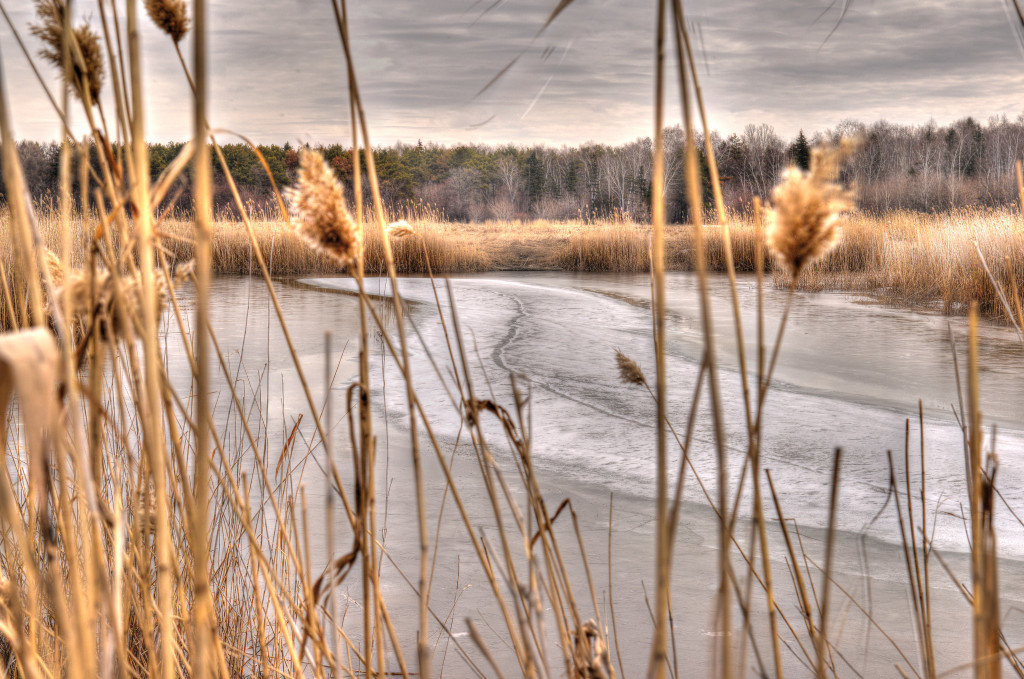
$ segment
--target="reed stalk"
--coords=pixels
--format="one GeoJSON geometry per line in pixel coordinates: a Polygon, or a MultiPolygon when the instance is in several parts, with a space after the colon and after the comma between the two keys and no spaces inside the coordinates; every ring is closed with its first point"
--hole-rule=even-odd
{"type": "MultiPolygon", "coordinates": [[[[208,510],[210,499],[210,439],[209,422],[211,385],[210,378],[210,340],[206,330],[210,321],[210,291],[212,260],[212,240],[211,159],[207,140],[209,133],[207,122],[207,13],[205,0],[193,0],[193,60],[195,91],[193,111],[193,173],[195,244],[195,278],[196,292],[195,325],[199,330],[194,336],[194,351],[197,369],[194,375],[194,387],[196,394],[195,466],[193,500],[195,505],[190,509],[191,527],[190,544],[192,548],[194,565],[194,607],[192,613],[196,655],[193,664],[197,678],[213,677],[219,653],[214,632],[216,618],[210,589],[208,536],[209,532],[208,510]]],[[[139,172],[145,171],[146,167],[140,165],[139,172]]],[[[176,34],[175,43],[181,38],[176,34]]]]}
{"type": "Polygon", "coordinates": [[[664,199],[665,165],[664,161],[663,116],[665,93],[665,41],[667,9],[667,0],[659,0],[657,6],[657,21],[655,47],[654,152],[652,176],[652,246],[651,267],[653,307],[654,344],[656,368],[656,457],[657,469],[655,590],[656,594],[654,636],[648,674],[649,679],[666,679],[668,668],[668,605],[671,567],[670,530],[668,523],[668,467],[665,423],[667,415],[667,377],[665,361],[665,334],[666,311],[664,232],[665,228],[664,199]]]}

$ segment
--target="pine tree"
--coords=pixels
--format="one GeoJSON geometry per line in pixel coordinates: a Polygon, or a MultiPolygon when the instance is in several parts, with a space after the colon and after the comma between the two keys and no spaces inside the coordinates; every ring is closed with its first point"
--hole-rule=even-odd
{"type": "Polygon", "coordinates": [[[802,129],[801,129],[796,139],[789,148],[788,153],[793,164],[801,169],[805,170],[809,169],[811,151],[810,146],[802,129]]]}

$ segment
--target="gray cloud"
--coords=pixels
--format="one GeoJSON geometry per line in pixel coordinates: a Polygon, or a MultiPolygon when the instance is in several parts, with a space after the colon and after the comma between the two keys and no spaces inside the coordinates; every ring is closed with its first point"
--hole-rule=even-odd
{"type": "MultiPolygon", "coordinates": [[[[369,2],[350,1],[351,21],[357,68],[375,141],[465,141],[563,144],[591,140],[614,143],[648,134],[651,124],[654,0],[577,0],[539,38],[536,34],[556,0],[377,0],[369,2]],[[492,89],[474,95],[517,55],[520,59],[492,89]]],[[[703,88],[714,127],[726,132],[765,121],[786,135],[833,126],[847,118],[923,123],[933,118],[941,122],[965,116],[1016,115],[1024,109],[1024,60],[999,0],[966,3],[955,0],[856,0],[829,39],[842,5],[824,0],[691,0],[686,7],[701,66],[703,88]]],[[[349,137],[343,61],[329,3],[294,0],[260,3],[214,0],[211,7],[212,117],[215,124],[267,141],[341,141],[349,137]]],[[[153,139],[182,139],[190,134],[187,90],[169,42],[148,25],[144,31],[149,125],[153,139]]],[[[21,137],[53,138],[58,125],[8,31],[0,32],[6,78],[21,137]]],[[[31,21],[31,5],[24,0],[10,11],[21,30],[31,21]]],[[[86,17],[96,18],[87,1],[78,3],[86,17]]],[[[672,114],[678,113],[677,94],[672,90],[672,114]]]]}

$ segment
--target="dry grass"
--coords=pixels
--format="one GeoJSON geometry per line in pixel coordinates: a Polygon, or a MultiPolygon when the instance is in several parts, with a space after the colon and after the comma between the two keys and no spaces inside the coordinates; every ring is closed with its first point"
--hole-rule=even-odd
{"type": "MultiPolygon", "coordinates": [[[[880,216],[856,213],[843,218],[839,243],[820,260],[806,267],[800,277],[800,289],[870,292],[889,304],[911,307],[927,307],[953,314],[964,314],[972,301],[978,301],[982,314],[999,317],[1006,313],[978,252],[979,248],[993,276],[1003,287],[1011,306],[1024,295],[1024,221],[1018,212],[970,209],[940,214],[896,212],[880,216]]],[[[459,223],[424,220],[413,223],[414,237],[391,239],[397,273],[425,274],[429,266],[436,275],[511,270],[559,270],[586,272],[643,273],[650,270],[650,226],[631,222],[552,221],[459,223]]],[[[262,215],[252,223],[256,241],[272,275],[339,275],[345,270],[329,258],[311,249],[284,223],[262,215]]],[[[213,272],[224,274],[257,274],[252,244],[243,222],[219,221],[213,228],[213,272]]],[[[756,269],[757,232],[751,219],[735,216],[729,227],[736,272],[751,273],[756,269]]],[[[696,267],[693,231],[687,224],[666,226],[666,261],[668,270],[693,271],[696,267]]],[[[170,261],[186,261],[194,257],[190,221],[169,219],[159,226],[170,261]]],[[[727,271],[722,228],[713,225],[705,228],[706,266],[711,273],[727,271]]],[[[367,275],[387,274],[379,229],[372,225],[365,232],[365,265],[367,275]]],[[[39,220],[44,239],[55,251],[59,240],[58,215],[44,212],[39,220]]],[[[0,232],[0,255],[10,267],[12,250],[6,229],[0,232]]],[[[73,263],[81,267],[84,256],[80,247],[73,254],[73,263]]],[[[81,242],[81,219],[75,221],[75,242],[81,242]]],[[[779,269],[776,281],[784,285],[789,276],[779,269]]]]}
{"type": "MultiPolygon", "coordinates": [[[[855,213],[844,218],[838,243],[820,261],[806,267],[799,280],[801,289],[868,292],[893,305],[935,308],[945,313],[964,314],[972,301],[978,301],[982,314],[999,317],[1006,313],[978,250],[1014,308],[1018,298],[1024,298],[1024,220],[1018,212],[971,209],[942,214],[899,212],[882,215],[855,213]]],[[[649,251],[650,229],[645,225],[619,222],[610,224],[490,224],[466,228],[467,235],[479,230],[518,233],[520,238],[489,238],[483,241],[495,250],[495,262],[523,261],[527,250],[538,255],[527,268],[553,267],[574,271],[607,272],[647,272],[650,267],[649,251]],[[508,255],[514,246],[520,248],[515,257],[508,255]]],[[[741,218],[730,223],[732,252],[737,273],[753,273],[756,269],[757,231],[751,219],[741,218]]],[[[696,270],[693,229],[683,225],[666,226],[666,257],[668,270],[691,271],[696,270]]],[[[727,270],[722,228],[706,226],[705,239],[708,271],[723,272],[727,270]]],[[[786,284],[789,275],[768,263],[769,271],[775,270],[777,283],[786,284]]]]}
{"type": "MultiPolygon", "coordinates": [[[[496,254],[485,248],[481,239],[464,235],[457,224],[425,224],[416,226],[417,237],[391,240],[396,267],[400,273],[427,273],[427,258],[434,273],[464,273],[506,268],[495,264],[496,254]]],[[[331,258],[312,249],[284,222],[263,218],[251,222],[256,243],[272,274],[279,276],[306,275],[333,275],[343,273],[345,269],[331,258]]],[[[236,221],[218,221],[213,228],[213,272],[220,274],[258,274],[253,243],[244,224],[236,221]]],[[[191,221],[171,218],[161,222],[158,227],[162,240],[162,248],[170,263],[189,261],[195,256],[191,221]]],[[[373,226],[365,232],[365,266],[368,275],[387,274],[379,230],[373,226]]],[[[62,227],[56,212],[40,212],[39,219],[41,237],[51,250],[58,251],[62,227]]],[[[72,265],[84,266],[86,249],[83,245],[82,217],[72,220],[71,237],[74,244],[71,254],[72,265]]],[[[13,244],[6,224],[8,217],[5,213],[0,220],[0,258],[8,268],[13,264],[13,244]]],[[[111,239],[117,244],[116,233],[111,239]]]]}
{"type": "Polygon", "coordinates": [[[935,307],[947,313],[966,313],[972,301],[977,301],[983,314],[1003,316],[1005,311],[979,254],[979,249],[993,275],[1011,299],[1024,297],[1024,223],[1019,213],[1008,211],[964,210],[948,214],[933,215],[899,212],[880,217],[854,216],[844,230],[843,241],[826,260],[808,270],[805,283],[810,288],[872,291],[888,302],[901,305],[935,307]]]}
{"type": "MultiPolygon", "coordinates": [[[[398,272],[409,274],[427,273],[427,259],[433,272],[442,274],[485,271],[493,267],[489,253],[477,242],[449,238],[445,230],[440,228],[421,229],[422,238],[392,239],[392,251],[398,272]]],[[[330,275],[342,273],[344,269],[328,257],[308,248],[285,223],[273,221],[253,222],[256,241],[272,274],[283,276],[317,274],[330,275]]],[[[251,241],[243,224],[236,222],[219,222],[214,226],[213,243],[213,265],[215,273],[240,274],[255,272],[251,241]]],[[[364,234],[364,263],[367,275],[386,275],[387,271],[379,229],[369,227],[364,234]]],[[[191,258],[191,243],[186,239],[178,239],[172,247],[176,259],[191,258]]],[[[164,228],[170,234],[188,235],[188,222],[170,222],[164,228]]]]}

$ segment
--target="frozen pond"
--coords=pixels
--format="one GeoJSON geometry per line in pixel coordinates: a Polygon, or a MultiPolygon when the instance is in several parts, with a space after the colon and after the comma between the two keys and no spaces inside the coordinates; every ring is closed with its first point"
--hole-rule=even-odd
{"type": "MultiPolygon", "coordinates": [[[[765,416],[764,466],[772,471],[786,514],[799,523],[803,544],[813,558],[821,553],[834,447],[844,449],[834,576],[878,624],[869,624],[846,597],[834,604],[843,629],[835,641],[862,676],[889,676],[917,653],[893,503],[872,523],[885,502],[889,475],[886,450],[892,450],[902,475],[906,419],[910,419],[911,472],[917,489],[918,398],[924,403],[929,516],[936,546],[957,578],[970,579],[960,505],[966,505],[961,434],[950,408],[958,402],[949,337],[950,325],[962,360],[965,353],[965,320],[890,309],[845,295],[797,293],[765,416]]],[[[647,276],[576,275],[532,272],[453,278],[451,286],[477,397],[512,406],[509,372],[528,395],[531,452],[549,508],[571,498],[596,578],[598,603],[606,619],[612,580],[623,664],[638,676],[647,661],[652,628],[644,600],[653,584],[655,408],[647,390],[620,383],[614,349],[635,358],[653,381],[654,370],[647,276]]],[[[313,457],[284,473],[293,488],[305,487],[312,517],[323,515],[323,452],[310,425],[305,399],[262,280],[253,278],[216,278],[211,299],[218,342],[250,423],[272,463],[298,420],[298,449],[313,448],[313,457]]],[[[382,539],[390,555],[383,572],[383,590],[408,656],[415,647],[417,599],[396,570],[414,575],[418,558],[404,387],[376,332],[371,359],[382,539]]],[[[345,393],[357,374],[358,304],[351,278],[330,278],[275,284],[293,341],[318,404],[325,393],[324,333],[331,330],[334,407],[331,427],[344,479],[350,481],[345,393]]],[[[409,334],[415,388],[459,484],[470,520],[484,532],[493,531],[493,515],[470,444],[451,400],[451,360],[429,279],[402,278],[399,286],[409,305],[409,334]]],[[[433,455],[425,445],[425,481],[432,547],[438,546],[431,604],[459,640],[467,641],[466,616],[476,619],[499,662],[512,663],[501,634],[501,620],[433,455]]],[[[714,589],[718,579],[716,520],[690,474],[674,557],[673,592],[676,645],[696,676],[709,673],[714,589]]],[[[1011,507],[1024,509],[1024,351],[1013,334],[990,324],[982,327],[982,395],[986,424],[997,424],[998,484],[1011,507]]],[[[671,420],[681,432],[685,425],[702,350],[695,280],[690,274],[669,275],[668,371],[671,420]]],[[[745,453],[744,419],[731,310],[725,279],[713,279],[714,316],[733,481],[745,453]]],[[[934,633],[940,670],[954,668],[971,657],[970,608],[946,573],[933,562],[934,633]]],[[[1002,505],[996,507],[1005,633],[1011,644],[1019,644],[1024,628],[1016,609],[1024,607],[1024,529],[1002,505]]],[[[711,490],[716,480],[710,414],[702,403],[692,453],[695,467],[711,490]]],[[[778,526],[768,530],[777,590],[791,620],[798,620],[778,526]]],[[[169,367],[179,393],[187,394],[191,376],[172,321],[164,324],[169,367]]],[[[245,450],[246,445],[222,383],[215,413],[227,449],[245,450]]],[[[740,292],[751,370],[755,365],[755,288],[752,279],[741,279],[740,292]]],[[[769,287],[765,292],[765,336],[773,339],[786,293],[769,287]]],[[[435,628],[446,677],[475,676],[435,628]]],[[[389,282],[371,278],[366,283],[394,338],[389,282]]],[[[513,478],[512,457],[492,418],[487,418],[495,461],[513,478]]],[[[314,521],[310,528],[316,569],[327,559],[325,524],[314,521]]],[[[361,588],[347,581],[340,596],[357,611],[361,588]]],[[[443,281],[437,289],[449,331],[453,315],[443,281]]],[[[807,676],[806,667],[787,653],[787,676],[807,676]]],[[[360,639],[359,615],[353,613],[345,632],[360,639]]],[[[742,504],[736,536],[751,534],[742,504]]],[[[757,624],[764,626],[764,601],[754,594],[757,624]]],[[[338,526],[335,545],[349,540],[348,526],[338,526]]],[[[680,454],[670,445],[673,474],[680,454]]],[[[238,474],[248,469],[244,455],[237,463],[238,474]]]]}
{"type": "MultiPolygon", "coordinates": [[[[886,308],[845,295],[797,293],[764,418],[763,466],[771,471],[789,514],[806,526],[825,525],[834,447],[843,447],[840,529],[861,533],[885,502],[889,476],[886,451],[891,449],[902,470],[906,419],[911,418],[911,472],[916,481],[919,452],[918,399],[924,404],[929,503],[939,511],[934,544],[941,549],[960,549],[966,545],[959,504],[966,503],[962,435],[951,409],[958,401],[949,334],[951,326],[964,369],[966,346],[964,320],[886,308]]],[[[530,386],[534,462],[563,477],[604,484],[611,490],[653,496],[655,404],[645,390],[620,383],[614,357],[616,347],[639,362],[654,383],[648,277],[528,273],[453,279],[454,298],[466,341],[479,368],[488,375],[499,403],[512,404],[507,373],[514,373],[530,386]]],[[[981,346],[983,411],[987,425],[996,424],[1000,489],[1014,510],[1024,505],[1024,350],[1010,331],[984,326],[981,346]]],[[[680,432],[684,428],[703,346],[695,279],[689,274],[672,274],[668,280],[669,317],[667,345],[670,417],[680,432]]],[[[439,363],[447,364],[447,350],[429,279],[399,280],[426,348],[412,338],[415,384],[438,432],[454,440],[460,423],[425,355],[428,349],[439,363]]],[[[745,423],[727,283],[719,277],[713,287],[724,413],[734,473],[745,455],[745,423]]],[[[711,417],[705,402],[698,419],[692,456],[708,487],[714,487],[714,455],[711,417]]],[[[740,295],[751,382],[756,381],[756,285],[748,279],[741,281],[740,295]]],[[[1008,511],[997,511],[1001,554],[1024,557],[1024,530],[1008,511]]],[[[786,291],[765,289],[765,336],[772,342],[783,309],[786,291]]],[[[886,540],[896,536],[895,516],[884,515],[870,531],[886,540]]],[[[302,281],[325,289],[354,290],[352,280],[341,278],[302,281]]],[[[388,394],[391,412],[404,413],[404,394],[396,388],[388,394]]],[[[389,282],[378,278],[367,282],[368,290],[388,296],[389,282]]],[[[687,485],[687,498],[703,502],[696,484],[687,485]]],[[[389,379],[398,384],[397,370],[389,379]]]]}

